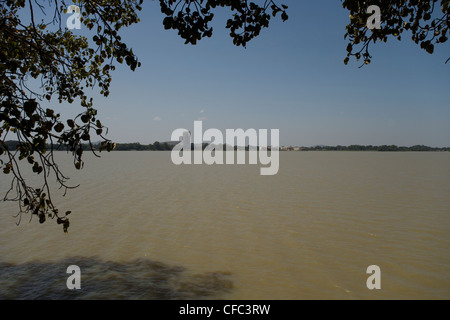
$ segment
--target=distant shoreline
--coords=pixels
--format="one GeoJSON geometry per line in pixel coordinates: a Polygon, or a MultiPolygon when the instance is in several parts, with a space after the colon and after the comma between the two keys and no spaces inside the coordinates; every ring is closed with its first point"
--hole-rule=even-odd
{"type": "MultiPolygon", "coordinates": [[[[287,152],[294,151],[361,151],[384,152],[450,152],[450,147],[431,147],[423,145],[415,145],[410,147],[393,145],[382,145],[378,146],[368,145],[357,145],[341,146],[343,145],[331,146],[320,145],[311,147],[287,146],[281,146],[278,150],[287,152]]],[[[138,143],[117,143],[115,147],[114,151],[171,151],[178,142],[171,141],[169,142],[158,142],[158,141],[152,144],[146,145],[138,143]]],[[[19,141],[7,141],[3,143],[10,151],[14,151],[19,144],[19,141]]],[[[259,150],[258,147],[250,147],[246,146],[245,151],[254,150],[259,150]]],[[[87,144],[83,144],[82,146],[84,150],[91,150],[90,146],[87,144]]],[[[61,148],[54,147],[53,151],[68,151],[61,148]]],[[[94,151],[98,151],[99,144],[93,144],[94,151]]],[[[209,145],[209,143],[202,143],[202,149],[209,145]]],[[[221,147],[226,151],[226,145],[219,146],[218,144],[217,149],[221,147]]],[[[51,148],[48,145],[48,150],[51,148]]],[[[234,150],[238,149],[236,146],[234,150]]]]}
{"type": "MultiPolygon", "coordinates": [[[[450,147],[431,147],[423,145],[416,145],[409,147],[404,146],[388,145],[375,146],[369,145],[365,146],[361,145],[356,145],[342,146],[339,145],[335,146],[324,146],[302,147],[282,146],[278,149],[283,152],[300,151],[361,151],[384,152],[450,152],[450,147]]],[[[114,151],[171,151],[175,145],[179,143],[167,142],[161,143],[157,142],[149,145],[142,145],[139,143],[117,143],[114,151]]],[[[246,146],[245,151],[254,150],[259,150],[259,147],[252,147],[246,146]]],[[[217,145],[216,148],[226,150],[226,145],[217,145]]],[[[201,149],[204,150],[209,144],[204,142],[201,149]]],[[[234,147],[234,150],[243,150],[244,148],[234,147]]],[[[194,145],[192,145],[192,150],[194,150],[194,145]]]]}

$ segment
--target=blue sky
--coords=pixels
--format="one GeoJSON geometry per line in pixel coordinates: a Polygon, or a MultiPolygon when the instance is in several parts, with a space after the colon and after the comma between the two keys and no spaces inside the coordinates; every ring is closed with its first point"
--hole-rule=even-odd
{"type": "Polygon", "coordinates": [[[157,1],[145,1],[140,23],[123,32],[123,39],[133,48],[143,66],[133,73],[122,66],[114,73],[110,96],[106,99],[95,95],[100,117],[109,129],[109,138],[117,142],[140,142],[144,144],[170,140],[171,132],[178,128],[192,129],[194,120],[204,119],[203,128],[234,129],[280,129],[280,145],[318,145],[380,144],[450,146],[450,63],[444,64],[450,53],[450,43],[438,46],[431,56],[411,41],[407,34],[401,42],[394,39],[372,46],[372,64],[359,69],[360,62],[342,63],[346,53],[345,28],[348,21],[348,12],[341,7],[341,1],[299,1],[287,0],[280,2],[289,6],[289,20],[284,23],[277,19],[244,49],[233,45],[225,27],[227,12],[221,9],[216,14],[213,37],[201,41],[196,46],[186,45],[174,30],[164,30],[162,23],[163,17],[157,1]]]}

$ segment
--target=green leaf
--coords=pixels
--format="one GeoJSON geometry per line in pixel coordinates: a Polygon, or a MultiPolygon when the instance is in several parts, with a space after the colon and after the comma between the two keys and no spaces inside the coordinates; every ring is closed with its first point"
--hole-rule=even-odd
{"type": "Polygon", "coordinates": [[[346,49],[348,53],[351,53],[352,51],[352,44],[349,43],[346,49]]]}
{"type": "Polygon", "coordinates": [[[36,101],[32,100],[31,100],[24,102],[24,110],[26,114],[28,117],[32,117],[32,116],[36,110],[38,105],[36,101]]]}
{"type": "Polygon", "coordinates": [[[81,121],[84,123],[88,123],[89,121],[89,116],[85,114],[84,113],[81,117],[81,121]]]}
{"type": "Polygon", "coordinates": [[[62,132],[64,128],[64,124],[60,123],[58,123],[58,124],[54,126],[54,130],[59,133],[62,132]]]}

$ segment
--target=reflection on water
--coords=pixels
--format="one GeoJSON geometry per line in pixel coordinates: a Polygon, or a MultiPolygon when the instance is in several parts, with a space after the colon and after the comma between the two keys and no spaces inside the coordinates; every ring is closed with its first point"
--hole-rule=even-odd
{"type": "Polygon", "coordinates": [[[76,257],[53,263],[39,262],[32,262],[21,264],[0,263],[0,299],[150,299],[154,300],[183,299],[220,299],[223,294],[231,291],[233,287],[230,273],[218,272],[210,272],[198,274],[192,274],[184,268],[179,266],[170,266],[162,263],[144,259],[135,260],[127,263],[109,262],[102,261],[97,258],[90,258],[76,257]],[[81,290],[68,290],[66,286],[66,280],[71,275],[66,273],[67,266],[74,264],[81,268],[81,290]]]}

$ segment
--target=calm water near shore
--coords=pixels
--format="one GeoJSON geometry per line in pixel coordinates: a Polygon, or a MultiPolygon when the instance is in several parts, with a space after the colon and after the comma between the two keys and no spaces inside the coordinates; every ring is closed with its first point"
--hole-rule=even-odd
{"type": "MultiPolygon", "coordinates": [[[[53,196],[61,211],[71,210],[71,226],[67,235],[53,221],[40,226],[38,220],[23,216],[20,226],[15,225],[16,203],[0,203],[0,298],[130,299],[450,299],[450,152],[280,152],[280,170],[276,176],[260,176],[260,165],[172,165],[169,152],[114,152],[97,159],[87,154],[85,169],[76,173],[64,153],[58,154],[73,185],[82,184],[62,199],[57,191],[53,196]],[[80,266],[82,275],[81,291],[69,291],[66,287],[66,268],[73,264],[80,266]],[[381,269],[381,290],[368,290],[366,268],[377,264],[381,269]]],[[[0,175],[0,191],[6,191],[9,181],[7,176],[0,175]]]]}

